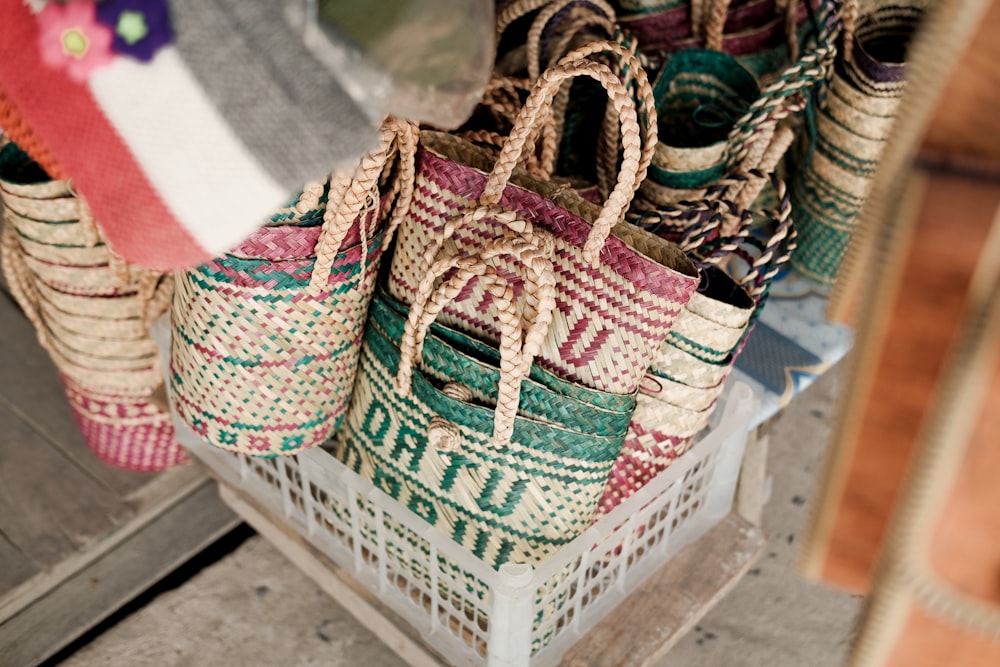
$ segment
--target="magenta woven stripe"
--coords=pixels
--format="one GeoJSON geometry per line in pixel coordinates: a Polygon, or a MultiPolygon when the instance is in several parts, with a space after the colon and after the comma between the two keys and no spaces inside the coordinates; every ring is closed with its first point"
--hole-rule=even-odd
{"type": "Polygon", "coordinates": [[[74,418],[87,444],[98,457],[108,464],[127,469],[144,472],[162,471],[188,461],[188,457],[176,439],[170,416],[161,408],[144,397],[99,397],[90,391],[80,391],[69,378],[61,376],[74,418]]]}
{"type": "Polygon", "coordinates": [[[691,35],[690,6],[686,3],[660,12],[618,17],[621,26],[631,32],[644,49],[652,48],[662,43],[668,43],[673,40],[691,35]]]}
{"type": "MultiPolygon", "coordinates": [[[[314,256],[316,244],[318,240],[323,226],[304,227],[293,225],[282,225],[260,228],[228,253],[240,257],[257,258],[278,261],[294,259],[309,259],[314,256]]],[[[361,243],[360,231],[361,227],[358,225],[351,228],[338,250],[343,251],[361,243]]],[[[364,219],[365,229],[372,229],[374,220],[374,212],[369,212],[364,219]]]]}
{"type": "Polygon", "coordinates": [[[692,438],[668,437],[654,444],[644,438],[630,434],[626,439],[620,454],[613,467],[595,514],[595,520],[614,509],[659,474],[665,470],[691,446],[692,438]]]}
{"type": "MultiPolygon", "coordinates": [[[[722,51],[735,56],[751,55],[768,48],[777,46],[785,41],[785,25],[783,19],[778,18],[758,27],[723,36],[722,45],[722,51]]],[[[695,37],[689,37],[671,42],[670,47],[671,52],[689,48],[700,48],[703,44],[703,40],[695,37]]]]}
{"type": "MultiPolygon", "coordinates": [[[[500,206],[519,213],[529,220],[544,220],[545,228],[556,236],[581,249],[593,227],[590,223],[570,213],[554,202],[511,183],[506,190],[500,206]]],[[[634,255],[622,241],[612,236],[603,247],[600,256],[601,262],[638,287],[669,300],[677,299],[676,274],[650,259],[634,255]],[[622,261],[631,256],[636,261],[622,261]]],[[[418,195],[429,193],[420,181],[425,179],[434,183],[442,189],[475,201],[481,195],[488,176],[477,170],[463,166],[421,148],[418,154],[418,195]]]]}

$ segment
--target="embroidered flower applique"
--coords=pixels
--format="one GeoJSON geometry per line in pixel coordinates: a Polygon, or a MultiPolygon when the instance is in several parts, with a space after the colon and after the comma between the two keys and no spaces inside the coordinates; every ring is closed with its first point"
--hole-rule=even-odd
{"type": "Polygon", "coordinates": [[[47,2],[38,14],[41,58],[49,66],[56,69],[65,69],[70,77],[77,82],[85,82],[93,71],[110,63],[116,53],[132,57],[142,62],[150,62],[157,52],[174,40],[167,0],[104,0],[95,4],[92,0],[74,0],[68,3],[47,2]]]}
{"type": "Polygon", "coordinates": [[[159,50],[174,41],[174,35],[170,20],[167,0],[104,0],[97,5],[97,20],[110,28],[114,34],[112,49],[117,53],[130,56],[142,62],[149,62],[159,50]]]}
{"type": "Polygon", "coordinates": [[[90,2],[76,1],[65,4],[47,3],[38,16],[40,31],[39,36],[41,57],[46,64],[55,69],[65,69],[68,75],[77,82],[84,82],[92,71],[111,62],[113,55],[111,48],[113,35],[110,29],[96,21],[96,6],[90,2]]]}

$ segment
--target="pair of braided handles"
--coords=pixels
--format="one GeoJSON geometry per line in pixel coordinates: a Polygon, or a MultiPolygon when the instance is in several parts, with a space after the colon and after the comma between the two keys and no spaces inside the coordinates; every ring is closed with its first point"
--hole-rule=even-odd
{"type": "Polygon", "coordinates": [[[678,214],[701,217],[700,224],[689,225],[686,232],[677,243],[681,248],[704,264],[724,261],[736,256],[745,260],[748,266],[746,272],[736,280],[758,304],[762,302],[772,281],[788,261],[796,245],[797,233],[792,222],[790,198],[785,183],[775,175],[758,174],[737,174],[718,186],[722,188],[729,187],[731,182],[769,178],[775,189],[778,199],[778,209],[754,211],[747,208],[740,208],[735,202],[721,198],[708,199],[689,207],[675,209],[678,214]],[[761,242],[752,236],[755,220],[762,216],[774,224],[767,241],[761,242]],[[759,253],[755,257],[745,252],[745,244],[757,245],[759,253]],[[735,228],[730,224],[733,219],[739,220],[735,228]]]}
{"type": "MultiPolygon", "coordinates": [[[[457,297],[471,281],[477,280],[490,296],[497,313],[497,323],[500,333],[500,378],[494,415],[493,443],[500,448],[508,445],[512,437],[520,400],[521,383],[529,377],[534,360],[541,348],[553,319],[555,304],[555,276],[552,263],[554,244],[552,237],[540,230],[534,230],[531,224],[513,212],[481,205],[454,220],[446,230],[449,237],[460,226],[487,216],[506,225],[513,233],[489,242],[476,254],[442,252],[435,259],[418,287],[416,298],[411,306],[400,345],[400,360],[396,378],[396,389],[403,397],[410,393],[413,373],[431,325],[443,308],[457,297]],[[519,305],[514,288],[490,262],[501,256],[509,257],[524,268],[523,303],[519,305]],[[444,279],[438,288],[433,287],[439,279],[444,279]]],[[[442,449],[453,447],[460,439],[456,426],[435,417],[428,435],[442,449]]],[[[456,400],[469,401],[473,397],[467,387],[449,383],[443,392],[456,400]]]]}
{"type": "MultiPolygon", "coordinates": [[[[370,229],[366,219],[368,215],[375,214],[374,226],[379,224],[378,216],[383,200],[381,193],[384,179],[395,164],[396,171],[387,199],[391,201],[392,211],[382,246],[387,249],[395,232],[409,208],[413,196],[416,154],[419,138],[419,129],[415,123],[389,116],[380,126],[377,146],[362,158],[353,169],[334,172],[328,180],[329,190],[320,233],[315,246],[316,257],[309,284],[305,288],[305,293],[316,298],[326,290],[335,259],[344,241],[357,221],[360,225],[362,268],[367,256],[369,235],[375,231],[370,229]]],[[[295,208],[300,214],[318,208],[321,196],[326,188],[325,183],[313,182],[305,185],[295,208]]]]}
{"type": "MultiPolygon", "coordinates": [[[[623,154],[614,184],[595,219],[583,249],[584,260],[592,264],[598,263],[600,253],[613,227],[621,221],[646,173],[655,148],[641,132],[635,105],[629,90],[609,66],[585,58],[585,48],[565,56],[558,64],[542,73],[515,119],[513,128],[505,140],[478,202],[482,206],[498,206],[516,168],[532,153],[535,144],[542,135],[541,166],[550,173],[556,159],[550,141],[546,141],[555,96],[564,84],[577,77],[588,77],[600,83],[608,94],[620,133],[623,154]]],[[[618,44],[609,48],[623,48],[618,44]]]]}
{"type": "MultiPolygon", "coordinates": [[[[655,136],[656,122],[652,104],[644,103],[645,90],[650,90],[646,73],[646,65],[638,51],[638,43],[617,25],[615,10],[604,0],[521,0],[506,6],[497,16],[497,38],[519,17],[540,9],[531,26],[526,39],[528,80],[515,81],[507,77],[496,77],[491,83],[491,90],[504,90],[507,97],[503,106],[494,110],[497,115],[513,115],[517,90],[526,88],[539,79],[544,70],[559,61],[597,56],[612,56],[608,63],[632,93],[639,109],[641,126],[653,128],[653,141],[644,141],[651,158],[655,136]],[[586,28],[604,35],[566,53],[570,45],[583,34],[586,28]],[[551,30],[558,30],[558,41],[543,55],[543,36],[551,30]]],[[[566,111],[569,104],[570,90],[568,85],[560,89],[555,98],[552,115],[544,128],[540,159],[529,163],[529,171],[544,179],[551,178],[561,142],[566,111]]],[[[618,122],[613,105],[607,105],[596,164],[599,188],[604,197],[612,191],[619,155],[618,142],[611,139],[618,135],[618,122]]],[[[502,137],[487,138],[481,135],[471,138],[501,145],[502,137]]],[[[643,170],[640,180],[646,175],[643,170]]]]}

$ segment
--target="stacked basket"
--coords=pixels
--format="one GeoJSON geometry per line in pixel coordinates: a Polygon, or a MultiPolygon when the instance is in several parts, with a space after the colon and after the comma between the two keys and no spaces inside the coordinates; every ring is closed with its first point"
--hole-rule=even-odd
{"type": "Polygon", "coordinates": [[[144,472],[162,470],[186,461],[183,449],[176,443],[162,388],[163,379],[158,352],[148,333],[149,324],[168,308],[172,281],[156,272],[135,270],[117,259],[102,237],[84,201],[74,193],[68,182],[52,180],[14,144],[8,143],[0,152],[0,192],[4,209],[2,260],[4,273],[11,292],[34,325],[40,341],[59,370],[73,413],[88,445],[108,464],[144,472]]]}

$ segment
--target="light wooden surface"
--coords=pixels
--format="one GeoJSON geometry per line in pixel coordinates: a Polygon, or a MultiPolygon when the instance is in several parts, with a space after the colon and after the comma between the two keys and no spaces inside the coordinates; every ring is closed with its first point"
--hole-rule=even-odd
{"type": "Polygon", "coordinates": [[[158,475],[136,473],[110,468],[93,454],[79,435],[54,367],[36,341],[34,331],[6,293],[0,292],[0,539],[0,665],[30,666],[45,660],[239,522],[215,496],[212,482],[200,467],[193,464],[158,475]]]}
{"type": "Polygon", "coordinates": [[[739,581],[764,552],[767,541],[761,530],[735,514],[731,514],[698,541],[686,546],[640,588],[620,604],[618,608],[577,643],[563,658],[561,667],[646,667],[652,665],[703,618],[739,581]]]}

